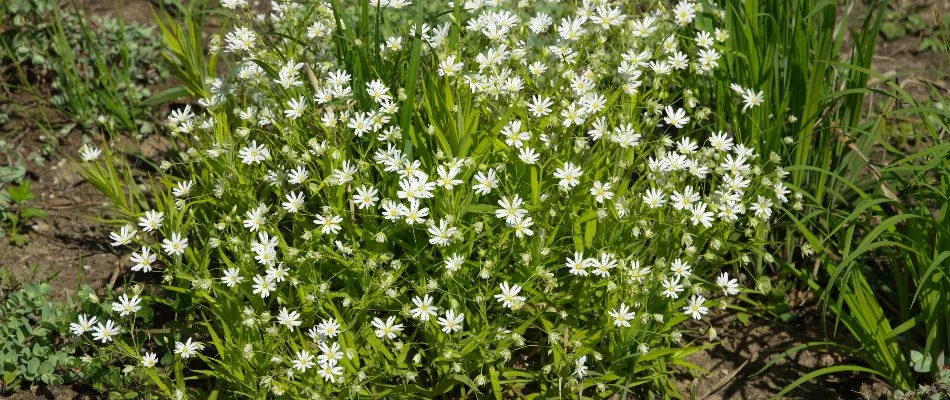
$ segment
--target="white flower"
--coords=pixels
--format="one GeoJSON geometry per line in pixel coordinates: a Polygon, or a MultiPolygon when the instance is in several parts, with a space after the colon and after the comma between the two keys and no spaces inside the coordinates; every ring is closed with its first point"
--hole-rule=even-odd
{"type": "Polygon", "coordinates": [[[664,122],[669,125],[672,125],[680,130],[683,126],[691,120],[687,117],[684,109],[680,108],[674,110],[672,106],[667,106],[665,109],[666,116],[664,118],[664,122]]]}
{"type": "Polygon", "coordinates": [[[713,213],[709,211],[706,211],[706,204],[702,202],[698,202],[692,206],[689,210],[690,214],[690,218],[694,226],[700,224],[705,227],[708,228],[712,226],[713,217],[713,213]]]}
{"type": "Polygon", "coordinates": [[[292,367],[297,370],[301,372],[305,372],[310,368],[316,365],[313,361],[314,357],[308,351],[304,350],[297,351],[296,357],[292,363],[292,367]]]}
{"type": "Polygon", "coordinates": [[[226,46],[226,50],[230,52],[234,52],[249,51],[254,49],[255,43],[257,36],[252,30],[245,27],[237,27],[234,31],[230,32],[225,36],[226,46]]]}
{"type": "Polygon", "coordinates": [[[717,285],[722,289],[725,296],[730,296],[735,295],[739,293],[739,287],[738,283],[736,279],[730,279],[730,278],[727,272],[722,272],[717,278],[717,285]]]}
{"type": "Polygon", "coordinates": [[[84,162],[89,162],[97,160],[101,155],[102,151],[94,146],[88,144],[84,144],[79,150],[80,156],[84,162]]]}
{"type": "Polygon", "coordinates": [[[432,305],[433,299],[427,293],[423,298],[415,297],[411,300],[417,307],[410,310],[410,314],[412,317],[424,322],[429,320],[431,316],[437,315],[438,309],[432,305]]]}
{"type": "Polygon", "coordinates": [[[622,303],[617,309],[609,311],[608,314],[613,318],[613,322],[615,326],[620,327],[629,327],[631,326],[629,321],[633,320],[635,316],[635,313],[630,312],[629,308],[626,304],[622,303]]]}
{"type": "Polygon", "coordinates": [[[375,333],[377,337],[382,338],[395,339],[402,330],[404,325],[400,324],[395,324],[395,316],[389,316],[385,322],[378,318],[374,318],[372,325],[376,328],[375,333]]]}
{"type": "Polygon", "coordinates": [[[323,320],[317,327],[317,332],[326,337],[333,338],[337,336],[340,332],[341,327],[339,323],[334,319],[327,320],[323,320]]]}
{"type": "Polygon", "coordinates": [[[720,131],[711,135],[709,141],[711,147],[720,152],[728,151],[732,148],[733,142],[731,138],[724,132],[720,131]]]}
{"type": "Polygon", "coordinates": [[[278,323],[285,326],[289,330],[293,332],[295,328],[300,326],[302,322],[300,320],[300,314],[296,311],[289,311],[286,307],[282,307],[278,315],[277,319],[278,323]]]}
{"type": "Polygon", "coordinates": [[[683,191],[682,193],[674,191],[670,199],[674,208],[677,210],[687,210],[694,203],[700,200],[699,194],[694,191],[693,187],[688,185],[683,191]]]}
{"type": "Polygon", "coordinates": [[[519,150],[519,159],[526,164],[532,165],[537,163],[540,157],[536,151],[529,147],[525,146],[519,150]]]}
{"type": "Polygon", "coordinates": [[[157,259],[157,255],[151,252],[150,248],[143,246],[141,252],[137,253],[133,253],[130,257],[130,261],[136,264],[131,267],[132,271],[150,272],[152,269],[152,265],[157,259]]]}
{"type": "Polygon", "coordinates": [[[292,214],[298,212],[304,204],[305,198],[302,192],[289,192],[285,197],[286,201],[281,204],[282,208],[284,208],[287,212],[292,214]]]}
{"type": "Polygon", "coordinates": [[[236,268],[229,268],[224,271],[224,275],[220,279],[227,287],[232,288],[238,284],[238,283],[242,282],[244,278],[240,275],[240,271],[236,268]]]}
{"type": "Polygon", "coordinates": [[[651,208],[656,208],[661,206],[666,203],[665,195],[663,191],[658,189],[648,189],[646,193],[643,197],[643,201],[651,208]]]}
{"type": "Polygon", "coordinates": [[[688,1],[682,1],[677,4],[673,10],[673,15],[675,20],[679,25],[684,26],[692,22],[695,17],[696,9],[693,4],[688,1]]]}
{"type": "Polygon", "coordinates": [[[437,169],[438,178],[435,183],[447,190],[452,190],[454,186],[463,183],[463,181],[455,178],[459,171],[458,169],[454,168],[447,168],[441,165],[437,169]]]}
{"type": "Polygon", "coordinates": [[[340,169],[334,170],[332,176],[332,182],[337,185],[343,185],[352,181],[357,171],[357,169],[348,160],[344,160],[340,169]]]}
{"type": "Polygon", "coordinates": [[[335,366],[328,363],[328,364],[321,365],[318,371],[318,375],[325,380],[331,383],[335,383],[338,378],[342,376],[344,369],[340,366],[335,366]]]}
{"type": "Polygon", "coordinates": [[[534,224],[532,217],[529,216],[525,217],[518,217],[511,225],[515,232],[516,237],[521,238],[525,236],[532,236],[535,232],[529,228],[534,224]]]}
{"type": "Polygon", "coordinates": [[[590,264],[593,268],[593,274],[601,277],[605,278],[610,276],[610,270],[617,267],[618,263],[614,256],[609,253],[600,253],[600,260],[594,259],[590,260],[590,264]]]}
{"type": "Polygon", "coordinates": [[[671,267],[670,269],[676,278],[688,278],[691,274],[691,267],[688,263],[683,261],[679,257],[671,263],[671,267]]]}
{"type": "Polygon", "coordinates": [[[288,172],[288,182],[294,184],[301,184],[306,181],[309,177],[309,173],[306,168],[302,166],[298,166],[298,167],[288,172]]]}
{"type": "Polygon", "coordinates": [[[253,291],[251,292],[254,294],[260,294],[261,297],[264,298],[268,297],[270,293],[276,289],[276,283],[273,278],[269,275],[262,276],[260,275],[255,275],[253,279],[254,283],[252,287],[253,291]]]}
{"type": "Polygon", "coordinates": [[[194,180],[183,181],[179,182],[173,190],[173,195],[179,198],[186,197],[190,194],[194,184],[194,180]]]}
{"type": "Polygon", "coordinates": [[[439,66],[438,72],[439,76],[454,76],[464,68],[464,64],[460,61],[457,60],[457,56],[454,54],[448,54],[444,59],[440,61],[439,66]]]}
{"type": "Polygon", "coordinates": [[[771,216],[772,212],[771,208],[773,203],[769,200],[762,196],[758,196],[757,200],[750,205],[749,209],[755,212],[756,217],[763,219],[767,219],[771,216]]]}
{"type": "Polygon", "coordinates": [[[244,164],[259,164],[261,163],[270,157],[270,153],[266,146],[257,144],[256,140],[253,140],[249,146],[242,148],[239,152],[239,156],[241,157],[244,164]]]}
{"type": "Polygon", "coordinates": [[[590,194],[595,197],[595,199],[598,203],[602,203],[606,200],[612,199],[614,194],[610,191],[611,189],[611,184],[608,182],[595,181],[590,190],[590,194]]]}
{"type": "Polygon", "coordinates": [[[588,369],[586,365],[587,356],[582,356],[575,361],[575,373],[579,378],[583,378],[587,375],[588,369]]]}
{"type": "Polygon", "coordinates": [[[322,354],[318,355],[317,361],[322,365],[336,365],[343,357],[340,344],[336,342],[329,344],[325,341],[318,344],[318,346],[322,354]]]}
{"type": "Polygon", "coordinates": [[[567,190],[574,188],[580,183],[579,177],[583,175],[582,169],[570,162],[565,162],[562,167],[555,170],[554,177],[559,178],[559,185],[562,189],[567,190]]]}
{"type": "Polygon", "coordinates": [[[498,202],[500,208],[495,211],[496,218],[504,219],[507,224],[512,225],[519,219],[523,217],[527,214],[527,211],[521,207],[523,201],[517,193],[510,200],[506,197],[502,197],[498,202]]]}
{"type": "Polygon", "coordinates": [[[679,295],[679,292],[683,290],[683,286],[679,284],[679,278],[674,277],[672,280],[665,278],[662,280],[661,284],[663,287],[663,292],[662,290],[664,296],[673,299],[677,299],[679,295]]]}
{"type": "Polygon", "coordinates": [[[747,174],[750,170],[749,164],[746,164],[746,158],[742,155],[736,155],[734,158],[733,155],[727,155],[724,160],[719,166],[728,172],[733,174],[742,175],[747,174]]]}
{"type": "Polygon", "coordinates": [[[164,214],[155,210],[146,211],[145,215],[139,219],[139,226],[142,227],[144,232],[150,232],[159,229],[162,225],[164,214]]]}
{"type": "Polygon", "coordinates": [[[760,105],[764,103],[764,95],[763,91],[755,92],[752,90],[747,89],[743,91],[742,96],[744,105],[743,108],[743,112],[750,108],[753,108],[760,105]]]}
{"type": "Polygon", "coordinates": [[[491,192],[493,189],[498,187],[498,182],[495,170],[490,168],[487,172],[480,171],[474,176],[477,184],[472,187],[478,194],[485,195],[491,192]]]}
{"type": "Polygon", "coordinates": [[[262,225],[266,222],[266,218],[264,214],[268,208],[264,205],[261,205],[256,208],[246,212],[246,218],[243,222],[243,226],[251,232],[255,232],[260,229],[262,225]]]}
{"type": "Polygon", "coordinates": [[[583,124],[585,116],[584,108],[579,106],[577,103],[572,103],[562,110],[561,115],[563,118],[563,125],[568,128],[574,125],[578,126],[583,124]]]}
{"type": "Polygon", "coordinates": [[[77,336],[79,336],[93,329],[94,326],[97,322],[97,317],[93,316],[88,316],[85,314],[80,314],[78,317],[78,322],[70,324],[70,332],[77,336]]]}
{"type": "Polygon", "coordinates": [[[462,330],[463,328],[462,324],[464,319],[464,314],[457,314],[456,316],[455,310],[447,310],[444,318],[440,317],[437,321],[442,327],[442,332],[447,333],[458,332],[462,330]]]}
{"type": "Polygon", "coordinates": [[[581,276],[587,276],[588,274],[587,268],[590,266],[590,260],[584,258],[583,253],[579,252],[574,252],[574,258],[567,258],[566,262],[566,266],[571,274],[581,276]]]}
{"type": "Polygon", "coordinates": [[[421,206],[418,200],[411,200],[408,206],[401,204],[398,205],[398,214],[404,218],[406,223],[411,225],[425,222],[426,217],[429,213],[429,209],[421,206]]]}
{"type": "Polygon", "coordinates": [[[517,284],[509,286],[507,281],[500,284],[501,294],[497,294],[494,296],[499,302],[503,303],[503,307],[514,309],[520,308],[521,305],[527,298],[518,295],[522,288],[517,284]]]}
{"type": "Polygon", "coordinates": [[[113,340],[114,336],[118,335],[121,331],[120,327],[115,324],[112,320],[107,320],[105,326],[101,323],[97,324],[96,327],[92,328],[93,335],[93,339],[101,341],[103,343],[109,342],[113,340]]]}
{"type": "Polygon", "coordinates": [[[229,9],[235,9],[243,7],[247,5],[247,4],[246,0],[222,0],[221,3],[222,6],[229,9]]]}
{"type": "Polygon", "coordinates": [[[337,234],[342,228],[340,224],[343,220],[342,217],[331,214],[325,215],[317,215],[313,222],[321,227],[321,234],[337,234]]]}
{"type": "Polygon", "coordinates": [[[189,337],[186,342],[176,342],[175,345],[174,353],[179,355],[181,358],[185,359],[190,358],[195,355],[201,350],[204,349],[204,345],[200,342],[195,342],[189,337]]]}
{"type": "Polygon", "coordinates": [[[365,209],[373,207],[379,199],[377,195],[379,192],[373,187],[364,185],[357,188],[357,194],[353,196],[353,200],[356,205],[359,209],[365,209]]]}
{"type": "Polygon", "coordinates": [[[527,103],[528,110],[534,117],[539,118],[549,115],[552,111],[551,107],[554,103],[549,98],[539,95],[535,95],[531,102],[527,103]]]}
{"type": "Polygon", "coordinates": [[[158,359],[156,354],[152,352],[146,352],[142,358],[141,365],[146,368],[154,367],[158,363],[158,359]]]}
{"type": "Polygon", "coordinates": [[[456,253],[444,261],[444,264],[447,271],[452,272],[459,270],[464,262],[464,258],[460,254],[456,253]]]}
{"type": "Polygon", "coordinates": [[[702,305],[706,299],[700,295],[693,295],[690,299],[688,304],[684,308],[684,313],[694,319],[698,320],[702,318],[702,316],[708,313],[708,308],[702,305]]]}
{"type": "Polygon", "coordinates": [[[174,256],[183,254],[188,245],[188,241],[187,237],[182,237],[181,233],[171,233],[170,239],[164,239],[162,247],[167,254],[174,256]]]}
{"type": "Polygon", "coordinates": [[[118,302],[112,302],[112,310],[120,313],[120,316],[124,317],[130,314],[135,313],[141,309],[140,303],[142,299],[135,295],[130,298],[125,294],[123,294],[119,297],[118,302]]]}
{"type": "Polygon", "coordinates": [[[135,237],[137,232],[132,225],[126,225],[121,228],[119,232],[111,232],[109,236],[112,241],[111,245],[116,247],[118,246],[130,244],[135,237]]]}
{"type": "Polygon", "coordinates": [[[441,219],[438,224],[432,224],[427,231],[430,235],[429,243],[440,246],[447,246],[458,233],[458,228],[454,227],[448,225],[448,221],[444,219],[441,219]]]}

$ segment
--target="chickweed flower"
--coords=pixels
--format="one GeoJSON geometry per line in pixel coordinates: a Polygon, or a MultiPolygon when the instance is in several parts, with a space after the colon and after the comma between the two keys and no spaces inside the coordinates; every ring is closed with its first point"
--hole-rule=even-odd
{"type": "Polygon", "coordinates": [[[81,159],[85,162],[91,162],[99,159],[102,155],[102,151],[94,146],[87,144],[82,145],[79,150],[81,159]]]}
{"type": "Polygon", "coordinates": [[[499,302],[503,303],[503,306],[507,308],[517,309],[527,298],[518,295],[522,288],[518,284],[510,285],[507,281],[500,284],[501,293],[494,296],[499,302]]]}
{"type": "Polygon", "coordinates": [[[117,335],[121,332],[121,328],[112,320],[107,320],[105,324],[99,323],[94,327],[91,330],[93,334],[93,339],[105,343],[112,341],[116,335],[117,335]]]}
{"type": "Polygon", "coordinates": [[[70,332],[77,336],[81,335],[92,330],[98,320],[96,316],[88,316],[85,314],[80,314],[78,317],[78,321],[69,325],[70,332]]]}
{"type": "Polygon", "coordinates": [[[371,324],[376,328],[375,333],[377,337],[382,338],[395,339],[399,333],[403,330],[403,324],[395,324],[395,316],[390,316],[384,321],[375,317],[371,324]]]}
{"type": "Polygon", "coordinates": [[[162,246],[166,253],[173,256],[179,256],[183,254],[188,245],[188,239],[184,237],[179,233],[176,232],[171,234],[170,238],[163,240],[163,244],[162,246]]]}
{"type": "Polygon", "coordinates": [[[127,294],[122,294],[119,298],[117,302],[112,303],[112,310],[120,313],[120,316],[124,317],[130,314],[134,314],[141,309],[140,302],[141,304],[141,299],[137,295],[133,295],[130,299],[127,294]]]}
{"type": "Polygon", "coordinates": [[[175,345],[174,353],[179,355],[181,358],[186,359],[190,358],[196,355],[199,351],[204,349],[204,345],[200,342],[194,341],[190,337],[184,342],[176,342],[175,345]]]}
{"type": "Polygon", "coordinates": [[[141,365],[146,368],[151,368],[158,364],[158,359],[156,353],[150,352],[146,352],[142,357],[141,365]]]}
{"type": "Polygon", "coordinates": [[[458,332],[463,329],[462,324],[464,320],[464,314],[456,314],[456,310],[447,310],[444,317],[440,317],[437,322],[442,326],[442,332],[447,333],[458,332]]]}

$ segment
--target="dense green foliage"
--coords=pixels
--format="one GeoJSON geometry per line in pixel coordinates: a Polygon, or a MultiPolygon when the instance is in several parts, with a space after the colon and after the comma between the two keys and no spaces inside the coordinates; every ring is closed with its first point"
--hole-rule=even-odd
{"type": "Polygon", "coordinates": [[[24,383],[62,384],[76,379],[75,367],[78,363],[69,344],[70,338],[68,334],[64,335],[67,329],[70,311],[62,304],[49,301],[49,296],[54,287],[46,283],[27,284],[22,286],[8,286],[4,283],[0,290],[0,339],[2,343],[0,354],[3,375],[0,384],[0,394],[17,388],[24,383]]]}
{"type": "MultiPolygon", "coordinates": [[[[16,79],[34,98],[33,78],[48,79],[56,92],[50,103],[107,140],[130,131],[136,138],[152,131],[149,106],[181,98],[192,103],[172,110],[166,129],[178,149],[145,176],[108,142],[80,148],[82,174],[111,201],[112,245],[129,254],[130,279],[143,283],[115,294],[81,293],[82,304],[27,322],[52,327],[32,340],[16,340],[16,357],[5,354],[5,383],[58,382],[67,355],[87,354],[78,377],[114,398],[436,398],[669,398],[683,396],[672,382],[675,373],[702,373],[685,356],[712,346],[724,330],[705,315],[739,311],[762,318],[795,318],[784,303],[787,291],[813,291],[823,318],[824,338],[788,349],[757,371],[763,374],[790,354],[816,346],[847,356],[849,361],[808,372],[775,396],[779,397],[827,374],[872,374],[889,383],[896,399],[946,399],[950,373],[945,361],[950,347],[950,151],[947,101],[938,84],[931,99],[913,98],[896,78],[872,71],[876,45],[911,30],[922,37],[919,50],[947,57],[946,25],[936,10],[931,21],[904,14],[906,5],[873,0],[857,8],[830,1],[736,0],[635,4],[619,1],[361,1],[275,2],[267,12],[250,8],[244,0],[224,0],[213,8],[200,2],[157,16],[159,42],[148,29],[111,20],[92,21],[45,0],[14,0],[0,5],[0,61],[17,62],[16,79]],[[164,81],[166,68],[179,85],[150,97],[144,86],[164,81]],[[78,340],[67,346],[57,333],[67,317],[78,340]]],[[[29,185],[2,191],[11,239],[21,241],[22,220],[41,215],[27,205],[29,185]]],[[[22,167],[4,166],[5,183],[22,180],[22,167]]]]}

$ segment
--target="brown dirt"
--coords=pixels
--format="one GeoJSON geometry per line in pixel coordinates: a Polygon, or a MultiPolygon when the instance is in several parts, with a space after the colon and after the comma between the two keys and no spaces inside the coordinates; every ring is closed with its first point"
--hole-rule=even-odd
{"type": "MultiPolygon", "coordinates": [[[[711,349],[688,356],[686,360],[704,369],[704,373],[682,373],[677,379],[676,386],[687,398],[712,400],[733,399],[768,399],[808,372],[832,365],[853,362],[838,353],[819,348],[802,350],[779,361],[761,374],[756,373],[770,362],[779,358],[785,350],[802,343],[825,340],[820,328],[822,322],[816,317],[804,316],[793,322],[785,324],[767,320],[752,321],[746,326],[731,316],[719,316],[710,322],[718,330],[720,343],[711,349]]],[[[866,375],[836,374],[812,380],[798,387],[784,398],[793,399],[886,399],[890,392],[887,385],[866,375]]],[[[801,315],[818,315],[817,312],[804,311],[801,315]]],[[[702,343],[705,339],[696,337],[697,343],[702,343]]]]}
{"type": "Polygon", "coordinates": [[[89,15],[95,15],[114,18],[120,18],[127,22],[136,22],[145,25],[152,25],[154,16],[153,9],[158,12],[161,1],[156,1],[153,3],[147,0],[79,0],[76,5],[89,15]]]}
{"type": "MultiPolygon", "coordinates": [[[[924,38],[921,34],[910,34],[890,41],[879,35],[872,61],[872,69],[888,77],[896,76],[900,85],[918,100],[924,100],[931,96],[931,84],[935,85],[938,93],[944,96],[950,95],[950,82],[947,75],[950,71],[950,57],[946,54],[932,50],[918,51],[917,48],[924,38]]],[[[945,19],[950,17],[950,0],[891,0],[891,9],[916,16],[929,25],[938,25],[934,19],[935,13],[945,19]]],[[[866,8],[862,1],[855,8],[855,13],[863,13],[866,8]]],[[[860,21],[852,21],[850,25],[852,29],[860,29],[860,21]]]]}
{"type": "MultiPolygon", "coordinates": [[[[99,211],[107,205],[106,198],[74,172],[67,154],[74,154],[79,145],[76,135],[68,138],[75,142],[62,145],[56,155],[45,165],[34,165],[28,169],[28,177],[32,182],[35,199],[31,204],[46,211],[49,217],[36,221],[27,229],[29,240],[24,247],[16,247],[4,241],[0,245],[0,266],[7,268],[16,279],[25,280],[50,278],[58,297],[75,292],[79,284],[88,284],[94,287],[104,287],[121,261],[118,254],[113,252],[107,241],[109,231],[94,220],[99,211]]],[[[34,151],[26,147],[22,147],[25,154],[34,151]]]]}
{"type": "Polygon", "coordinates": [[[50,387],[37,387],[35,391],[25,390],[18,392],[6,397],[0,396],[0,399],[9,400],[90,400],[99,398],[88,394],[79,393],[72,388],[67,386],[52,386],[50,387]]]}

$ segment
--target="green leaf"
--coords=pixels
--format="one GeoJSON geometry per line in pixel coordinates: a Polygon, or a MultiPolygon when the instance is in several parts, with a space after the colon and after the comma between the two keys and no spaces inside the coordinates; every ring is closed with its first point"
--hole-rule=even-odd
{"type": "Polygon", "coordinates": [[[158,105],[170,102],[189,95],[188,90],[183,86],[177,86],[162,91],[147,98],[142,101],[142,105],[158,105]]]}
{"type": "Polygon", "coordinates": [[[34,376],[35,376],[41,364],[40,360],[37,358],[32,358],[28,363],[26,366],[26,371],[29,375],[34,376]]]}
{"type": "Polygon", "coordinates": [[[771,399],[778,399],[796,388],[802,384],[823,375],[842,372],[863,372],[880,375],[878,371],[864,367],[852,365],[838,365],[824,368],[814,371],[803,376],[791,384],[782,389],[780,392],[771,397],[771,399]]]}
{"type": "Polygon", "coordinates": [[[32,207],[27,207],[22,210],[21,215],[22,219],[32,218],[36,218],[41,219],[47,217],[47,213],[40,209],[32,207]]]}
{"type": "Polygon", "coordinates": [[[56,364],[54,359],[47,359],[40,364],[38,371],[38,373],[42,375],[47,374],[51,374],[54,370],[56,364]]]}
{"type": "Polygon", "coordinates": [[[8,188],[9,195],[12,201],[18,203],[22,203],[33,199],[34,197],[31,191],[31,185],[29,181],[24,181],[18,186],[8,188]]]}
{"type": "Polygon", "coordinates": [[[18,247],[23,247],[28,241],[28,237],[25,235],[16,233],[12,233],[9,237],[10,242],[14,245],[18,247]]]}
{"type": "Polygon", "coordinates": [[[4,372],[3,379],[5,385],[9,387],[14,385],[19,378],[18,369],[13,370],[9,370],[4,372]]]}
{"type": "Polygon", "coordinates": [[[930,372],[932,365],[932,358],[930,354],[925,354],[915,350],[910,351],[910,365],[916,372],[921,373],[926,373],[930,372]]]}
{"type": "Polygon", "coordinates": [[[25,174],[26,170],[25,166],[21,164],[12,165],[0,167],[0,182],[7,183],[11,183],[19,180],[23,178],[25,174]]]}
{"type": "Polygon", "coordinates": [[[489,367],[489,373],[492,389],[496,400],[503,400],[502,392],[499,379],[499,375],[497,371],[494,367],[489,367]]]}
{"type": "Polygon", "coordinates": [[[902,24],[893,22],[886,22],[881,24],[880,30],[886,40],[890,41],[907,35],[907,31],[902,24]]]}

